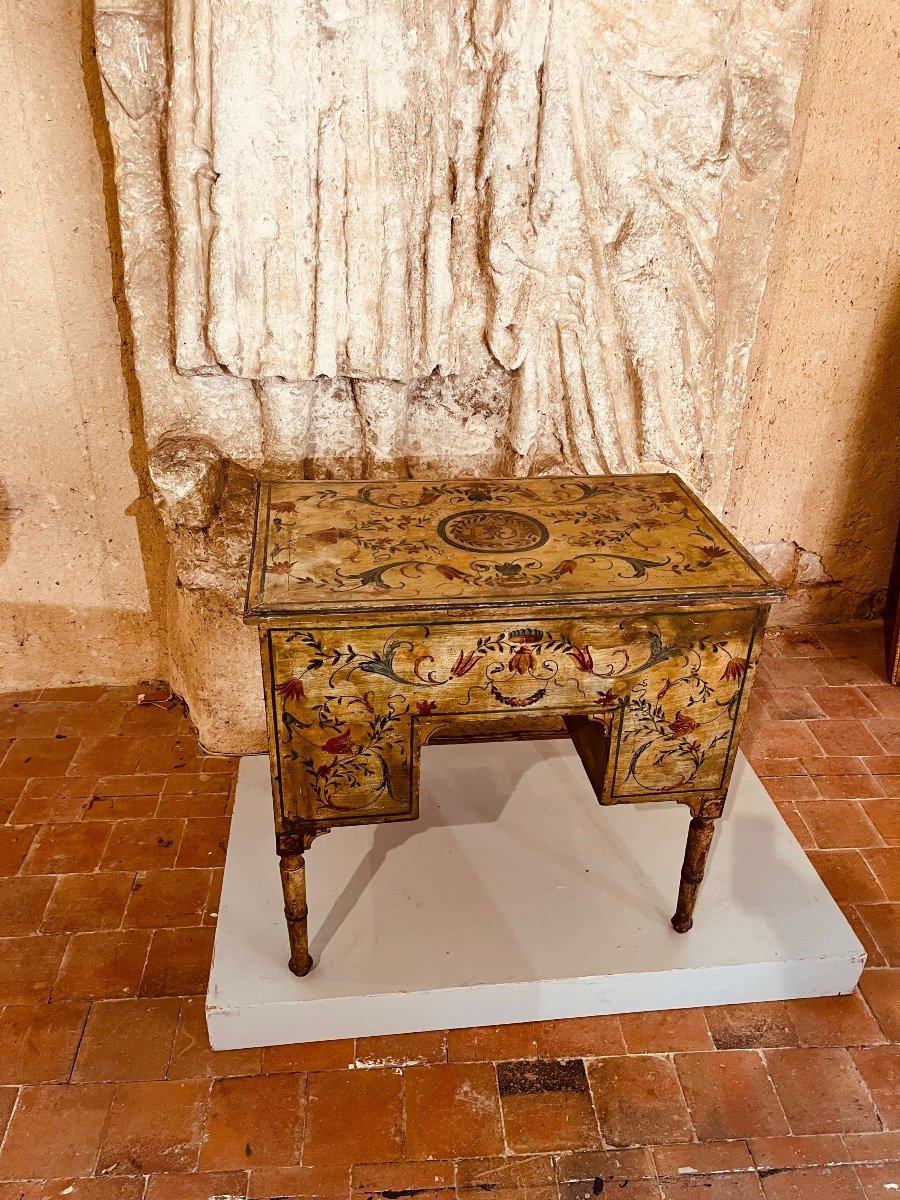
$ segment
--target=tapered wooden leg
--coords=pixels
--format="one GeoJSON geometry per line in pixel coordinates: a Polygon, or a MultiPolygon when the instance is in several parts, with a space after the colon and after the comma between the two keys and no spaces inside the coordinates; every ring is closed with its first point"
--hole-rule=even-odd
{"type": "Polygon", "coordinates": [[[289,963],[290,971],[299,976],[306,976],[313,964],[308,945],[308,910],[306,900],[305,858],[301,852],[280,855],[280,871],[291,953],[289,963]]]}
{"type": "Polygon", "coordinates": [[[693,922],[693,914],[698,892],[702,881],[707,860],[715,829],[715,819],[708,817],[694,817],[690,824],[684,861],[681,874],[677,908],[671,922],[677,932],[684,933],[691,929],[693,922]]]}

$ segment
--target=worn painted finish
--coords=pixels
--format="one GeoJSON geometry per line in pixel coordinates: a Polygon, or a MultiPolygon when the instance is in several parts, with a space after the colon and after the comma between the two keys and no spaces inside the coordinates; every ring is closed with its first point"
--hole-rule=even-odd
{"type": "Polygon", "coordinates": [[[527,589],[532,607],[549,601],[619,603],[644,597],[764,597],[776,586],[675,474],[639,476],[549,477],[521,480],[365,483],[337,481],[262,484],[256,522],[256,543],[247,602],[247,616],[260,617],[293,613],[331,613],[371,608],[421,609],[426,613],[464,602],[501,605],[521,603],[522,589],[527,589]]]}
{"type": "MultiPolygon", "coordinates": [[[[433,737],[464,732],[468,720],[477,736],[514,715],[527,736],[528,720],[567,719],[601,804],[671,799],[689,806],[694,817],[709,822],[722,812],[770,602],[778,595],[778,587],[675,476],[389,483],[261,484],[246,617],[260,626],[278,845],[283,864],[294,973],[306,963],[305,891],[297,887],[297,857],[318,833],[343,825],[417,818],[420,747],[433,737]]],[[[689,885],[682,888],[677,927],[688,927],[704,860],[691,836],[689,885]]]]}
{"type": "Polygon", "coordinates": [[[361,818],[415,817],[417,748],[454,718],[509,713],[589,713],[609,716],[613,747],[609,772],[610,800],[654,798],[660,790],[684,800],[722,787],[735,719],[758,647],[758,608],[751,607],[695,613],[689,610],[630,616],[555,618],[524,625],[514,619],[463,620],[443,615],[427,623],[275,627],[262,635],[268,691],[272,698],[279,801],[284,822],[354,823],[361,818]]]}

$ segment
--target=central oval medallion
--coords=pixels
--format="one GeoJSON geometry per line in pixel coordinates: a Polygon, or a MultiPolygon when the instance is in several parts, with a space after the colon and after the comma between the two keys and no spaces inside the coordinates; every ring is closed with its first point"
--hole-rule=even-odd
{"type": "Polygon", "coordinates": [[[532,551],[543,545],[549,539],[549,531],[541,522],[530,516],[518,512],[503,510],[474,509],[449,515],[440,521],[437,528],[439,536],[448,544],[458,549],[479,553],[516,553],[532,551]]]}

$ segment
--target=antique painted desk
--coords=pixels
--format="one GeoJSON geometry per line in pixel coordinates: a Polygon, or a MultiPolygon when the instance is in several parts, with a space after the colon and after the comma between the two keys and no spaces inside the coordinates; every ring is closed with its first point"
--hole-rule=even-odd
{"type": "Polygon", "coordinates": [[[304,854],[316,836],[338,826],[417,818],[420,747],[433,737],[527,730],[551,719],[568,729],[602,805],[670,799],[687,806],[692,814],[673,928],[688,931],[715,825],[723,808],[769,607],[781,593],[775,583],[674,474],[639,476],[431,482],[290,482],[261,484],[245,616],[259,625],[272,771],[276,833],[291,951],[290,969],[300,976],[310,971],[304,854]]]}

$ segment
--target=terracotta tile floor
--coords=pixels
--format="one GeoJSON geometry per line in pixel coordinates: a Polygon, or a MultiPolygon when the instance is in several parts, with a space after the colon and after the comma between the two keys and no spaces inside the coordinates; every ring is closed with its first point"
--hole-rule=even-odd
{"type": "Polygon", "coordinates": [[[769,636],[744,745],[786,818],[869,950],[861,990],[849,997],[421,1034],[214,1054],[206,1041],[202,999],[210,957],[237,761],[204,754],[181,710],[138,706],[136,688],[59,689],[0,698],[0,834],[0,1200],[189,1200],[367,1196],[517,1200],[591,1200],[602,1193],[627,1199],[846,1200],[889,1196],[900,1182],[900,694],[884,682],[880,625],[774,632],[769,636]]]}

